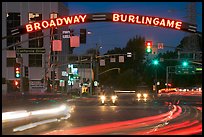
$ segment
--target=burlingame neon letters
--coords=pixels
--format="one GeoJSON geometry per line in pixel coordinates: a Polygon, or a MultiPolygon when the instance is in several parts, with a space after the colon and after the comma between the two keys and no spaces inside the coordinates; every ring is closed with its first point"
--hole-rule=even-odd
{"type": "Polygon", "coordinates": [[[136,24],[150,25],[164,27],[171,28],[179,30],[181,29],[182,23],[183,22],[179,21],[167,19],[155,17],[143,16],[127,14],[115,14],[117,13],[113,14],[113,16],[112,21],[115,22],[124,22],[136,24]]]}
{"type": "Polygon", "coordinates": [[[64,25],[68,25],[80,23],[84,23],[87,16],[88,15],[77,15],[75,16],[71,16],[60,18],[48,20],[43,20],[45,21],[32,23],[26,25],[26,31],[29,32],[36,31],[48,28],[61,26],[64,25]]]}

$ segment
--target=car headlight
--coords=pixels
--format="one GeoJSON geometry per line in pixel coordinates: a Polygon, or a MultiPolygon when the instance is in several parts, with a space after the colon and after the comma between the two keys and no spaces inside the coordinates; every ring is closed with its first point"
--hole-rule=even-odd
{"type": "Polygon", "coordinates": [[[114,95],[115,96],[110,97],[113,99],[111,100],[114,100],[118,97],[114,95]]]}
{"type": "Polygon", "coordinates": [[[106,97],[103,95],[99,98],[103,99],[101,100],[105,100],[106,97]]]}
{"type": "Polygon", "coordinates": [[[143,95],[144,99],[145,98],[149,95],[145,93],[143,95]]]}
{"type": "Polygon", "coordinates": [[[141,96],[140,92],[139,94],[138,92],[137,97],[140,98],[141,96]]]}

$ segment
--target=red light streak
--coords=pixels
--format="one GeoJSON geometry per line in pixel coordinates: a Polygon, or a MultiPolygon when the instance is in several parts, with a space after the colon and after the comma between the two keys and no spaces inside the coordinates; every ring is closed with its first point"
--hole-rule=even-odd
{"type": "Polygon", "coordinates": [[[200,123],[199,125],[188,128],[178,130],[166,133],[163,135],[186,135],[193,134],[197,134],[202,132],[202,124],[200,123]]]}
{"type": "Polygon", "coordinates": [[[192,121],[188,120],[189,121],[184,121],[181,123],[175,123],[178,121],[173,121],[175,122],[168,125],[169,124],[163,124],[167,122],[170,123],[169,120],[174,119],[181,115],[182,111],[182,109],[180,106],[176,106],[174,105],[172,110],[168,112],[157,115],[144,118],[137,119],[124,121],[120,122],[115,122],[111,123],[101,124],[91,126],[87,126],[83,127],[70,129],[66,130],[53,131],[53,132],[46,133],[46,135],[52,134],[53,135],[79,134],[79,135],[88,134],[106,134],[116,132],[126,131],[134,129],[142,128],[137,132],[129,133],[127,134],[134,135],[148,134],[152,135],[156,134],[157,135],[165,135],[163,134],[170,135],[175,135],[194,134],[201,133],[202,131],[202,123],[199,122],[201,121],[196,120],[192,121]],[[144,127],[150,127],[154,126],[156,128],[154,129],[152,128],[147,130],[147,128],[143,128],[144,127]],[[156,127],[155,124],[163,125],[159,127],[156,127]]]}
{"type": "Polygon", "coordinates": [[[84,127],[73,129],[61,131],[53,133],[46,133],[49,134],[55,134],[59,135],[72,134],[99,134],[113,131],[127,129],[127,128],[131,128],[135,127],[144,126],[144,124],[152,124],[157,122],[161,122],[163,120],[167,118],[178,109],[177,108],[176,106],[173,106],[173,110],[172,110],[169,112],[168,112],[154,116],[147,117],[138,119],[131,120],[119,122],[109,123],[105,124],[101,124],[97,125],[84,127]]]}

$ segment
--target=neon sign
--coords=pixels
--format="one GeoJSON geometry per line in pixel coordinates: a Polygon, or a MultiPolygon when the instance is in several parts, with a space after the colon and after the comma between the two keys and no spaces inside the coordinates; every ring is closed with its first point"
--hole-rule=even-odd
{"type": "Polygon", "coordinates": [[[60,17],[55,19],[45,20],[39,22],[35,22],[20,26],[19,27],[12,30],[11,29],[11,34],[12,36],[16,35],[21,34],[21,35],[27,33],[55,27],[59,27],[65,25],[73,25],[82,23],[93,22],[102,22],[106,21],[113,22],[119,22],[124,23],[139,24],[144,25],[161,27],[168,28],[176,30],[187,31],[187,32],[196,33],[197,31],[197,27],[195,24],[191,24],[177,20],[151,16],[137,15],[132,14],[116,13],[96,13],[92,14],[83,14],[64,17],[60,17]]]}
{"type": "Polygon", "coordinates": [[[137,24],[150,25],[164,27],[171,28],[175,29],[180,30],[182,25],[182,21],[179,21],[168,19],[156,17],[144,16],[128,14],[118,14],[114,13],[113,16],[112,21],[115,22],[123,22],[137,24]]]}
{"type": "Polygon", "coordinates": [[[27,32],[31,32],[40,30],[49,28],[54,27],[58,27],[64,25],[68,25],[80,23],[84,23],[87,16],[88,15],[74,15],[76,16],[71,16],[60,18],[53,19],[49,20],[45,20],[40,22],[36,22],[28,24],[24,27],[26,27],[26,30],[27,32]]]}

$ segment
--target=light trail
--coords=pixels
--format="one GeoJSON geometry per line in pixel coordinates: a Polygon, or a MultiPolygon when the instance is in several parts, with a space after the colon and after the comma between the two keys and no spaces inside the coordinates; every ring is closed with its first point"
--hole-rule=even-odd
{"type": "MultiPolygon", "coordinates": [[[[83,135],[87,134],[91,135],[96,134],[94,135],[105,134],[113,134],[122,133],[132,135],[181,135],[198,134],[202,132],[202,121],[195,119],[200,117],[197,115],[191,119],[184,121],[179,120],[182,116],[182,118],[187,118],[191,114],[186,111],[183,112],[181,107],[173,105],[173,106],[172,110],[168,111],[168,112],[153,116],[148,117],[125,121],[94,125],[76,128],[60,130],[56,130],[53,132],[44,133],[43,135],[83,135]]],[[[199,113],[203,110],[202,109],[201,107],[196,107],[198,109],[196,109],[199,113]]]]}
{"type": "Polygon", "coordinates": [[[112,123],[102,124],[91,126],[82,127],[73,129],[66,130],[58,132],[55,131],[55,132],[46,133],[46,135],[53,134],[58,135],[75,134],[81,134],[79,135],[86,134],[100,134],[110,132],[127,129],[132,128],[141,127],[145,125],[153,124],[157,123],[161,123],[161,121],[173,118],[179,116],[181,112],[179,108],[180,107],[173,106],[173,108],[171,111],[157,115],[143,118],[131,120],[124,121],[120,122],[116,122],[112,123]],[[178,108],[178,112],[177,110],[178,108]]]}

